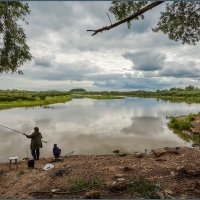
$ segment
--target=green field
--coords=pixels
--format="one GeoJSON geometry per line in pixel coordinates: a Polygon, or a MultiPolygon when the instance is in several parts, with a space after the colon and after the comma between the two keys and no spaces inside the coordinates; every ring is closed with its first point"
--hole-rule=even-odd
{"type": "Polygon", "coordinates": [[[69,91],[58,91],[54,90],[48,91],[36,91],[14,90],[0,90],[0,109],[4,109],[16,107],[29,107],[47,105],[55,103],[60,103],[72,100],[74,98],[83,98],[100,99],[98,100],[105,99],[122,99],[126,97],[154,98],[172,102],[200,103],[200,89],[192,86],[189,86],[184,88],[172,88],[167,90],[147,91],[141,91],[143,90],[135,91],[87,91],[83,89],[79,88],[77,89],[73,89],[69,91]]]}

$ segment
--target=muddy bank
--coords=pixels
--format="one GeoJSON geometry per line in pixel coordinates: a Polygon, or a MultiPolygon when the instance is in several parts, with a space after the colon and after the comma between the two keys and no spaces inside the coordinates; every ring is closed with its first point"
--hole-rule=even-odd
{"type": "MultiPolygon", "coordinates": [[[[88,156],[78,155],[66,156],[62,162],[54,162],[54,168],[48,171],[43,170],[44,165],[51,162],[53,158],[44,158],[36,162],[35,169],[31,170],[27,168],[27,161],[19,162],[17,170],[14,165],[10,171],[7,164],[0,164],[0,198],[53,198],[57,199],[64,198],[129,198],[140,197],[137,195],[148,194],[142,190],[133,192],[133,188],[129,186],[134,183],[129,181],[135,176],[145,178],[143,179],[159,187],[155,192],[157,198],[200,198],[200,150],[196,148],[181,147],[179,148],[164,148],[155,150],[149,155],[140,154],[126,155],[96,155],[88,156]],[[86,180],[91,182],[86,184],[86,180]]],[[[143,181],[142,187],[147,187],[143,181]]]]}

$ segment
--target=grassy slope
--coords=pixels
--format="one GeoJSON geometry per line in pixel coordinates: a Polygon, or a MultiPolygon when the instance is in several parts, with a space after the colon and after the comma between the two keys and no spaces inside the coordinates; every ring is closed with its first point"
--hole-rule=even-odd
{"type": "Polygon", "coordinates": [[[188,142],[193,141],[194,143],[198,143],[200,146],[200,133],[196,133],[191,135],[187,134],[186,131],[190,131],[190,129],[192,126],[191,122],[195,119],[196,116],[200,116],[200,113],[196,114],[190,114],[186,116],[183,118],[178,118],[172,117],[169,122],[168,125],[168,127],[174,131],[174,133],[175,133],[184,140],[188,142]]]}
{"type": "Polygon", "coordinates": [[[17,107],[30,107],[46,105],[57,103],[62,103],[72,100],[72,97],[70,96],[55,96],[53,97],[45,97],[47,98],[43,100],[39,99],[32,101],[25,100],[9,101],[0,102],[0,109],[5,109],[17,107]]]}

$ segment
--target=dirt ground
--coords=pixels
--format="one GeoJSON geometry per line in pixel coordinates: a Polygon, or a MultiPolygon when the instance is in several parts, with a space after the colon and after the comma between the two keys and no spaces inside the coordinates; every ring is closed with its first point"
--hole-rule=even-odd
{"type": "Polygon", "coordinates": [[[18,170],[13,164],[11,170],[9,170],[9,163],[0,164],[0,198],[52,198],[56,199],[67,198],[86,198],[85,195],[88,191],[99,192],[100,198],[119,198],[135,198],[125,190],[121,189],[114,191],[109,189],[111,186],[121,181],[121,184],[125,184],[127,180],[134,176],[141,176],[155,183],[160,184],[161,191],[158,192],[159,198],[200,198],[200,150],[196,148],[181,147],[179,148],[160,149],[148,155],[138,154],[118,156],[120,155],[78,155],[66,156],[63,162],[54,162],[55,167],[53,169],[46,171],[43,170],[44,165],[52,160],[52,158],[44,158],[36,162],[35,169],[30,170],[27,166],[27,161],[21,161],[18,165],[18,170]],[[87,190],[74,193],[59,194],[51,192],[56,191],[64,192],[69,191],[69,187],[73,180],[76,180],[81,178],[88,179],[97,178],[95,177],[100,177],[106,187],[103,190],[101,187],[93,188],[87,190]],[[42,192],[40,191],[49,193],[33,193],[36,192],[42,192]],[[59,174],[58,172],[64,172],[59,174]]]}

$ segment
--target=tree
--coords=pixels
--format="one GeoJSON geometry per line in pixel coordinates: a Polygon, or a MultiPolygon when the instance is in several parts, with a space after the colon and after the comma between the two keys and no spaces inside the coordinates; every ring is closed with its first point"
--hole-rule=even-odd
{"type": "Polygon", "coordinates": [[[0,34],[1,38],[0,51],[0,73],[7,72],[15,72],[22,73],[22,71],[18,69],[22,66],[25,61],[31,60],[32,57],[30,51],[29,53],[29,48],[26,42],[26,36],[23,29],[20,25],[21,22],[28,24],[25,20],[25,18],[24,17],[30,13],[29,7],[27,3],[15,2],[0,2],[0,34]]]}
{"type": "MultiPolygon", "coordinates": [[[[155,32],[161,31],[165,34],[167,34],[169,39],[177,41],[182,41],[183,44],[188,43],[186,44],[195,45],[200,39],[200,1],[194,1],[190,2],[186,1],[176,1],[174,2],[166,3],[165,11],[161,13],[159,20],[156,27],[152,29],[155,32]]],[[[91,35],[96,35],[97,33],[109,30],[124,23],[128,23],[128,28],[130,28],[132,20],[144,19],[144,13],[156,7],[165,2],[163,1],[148,2],[144,1],[133,2],[129,1],[113,1],[109,10],[112,14],[113,13],[117,21],[116,23],[104,27],[99,29],[93,30],[86,30],[95,32],[91,35]]]]}

